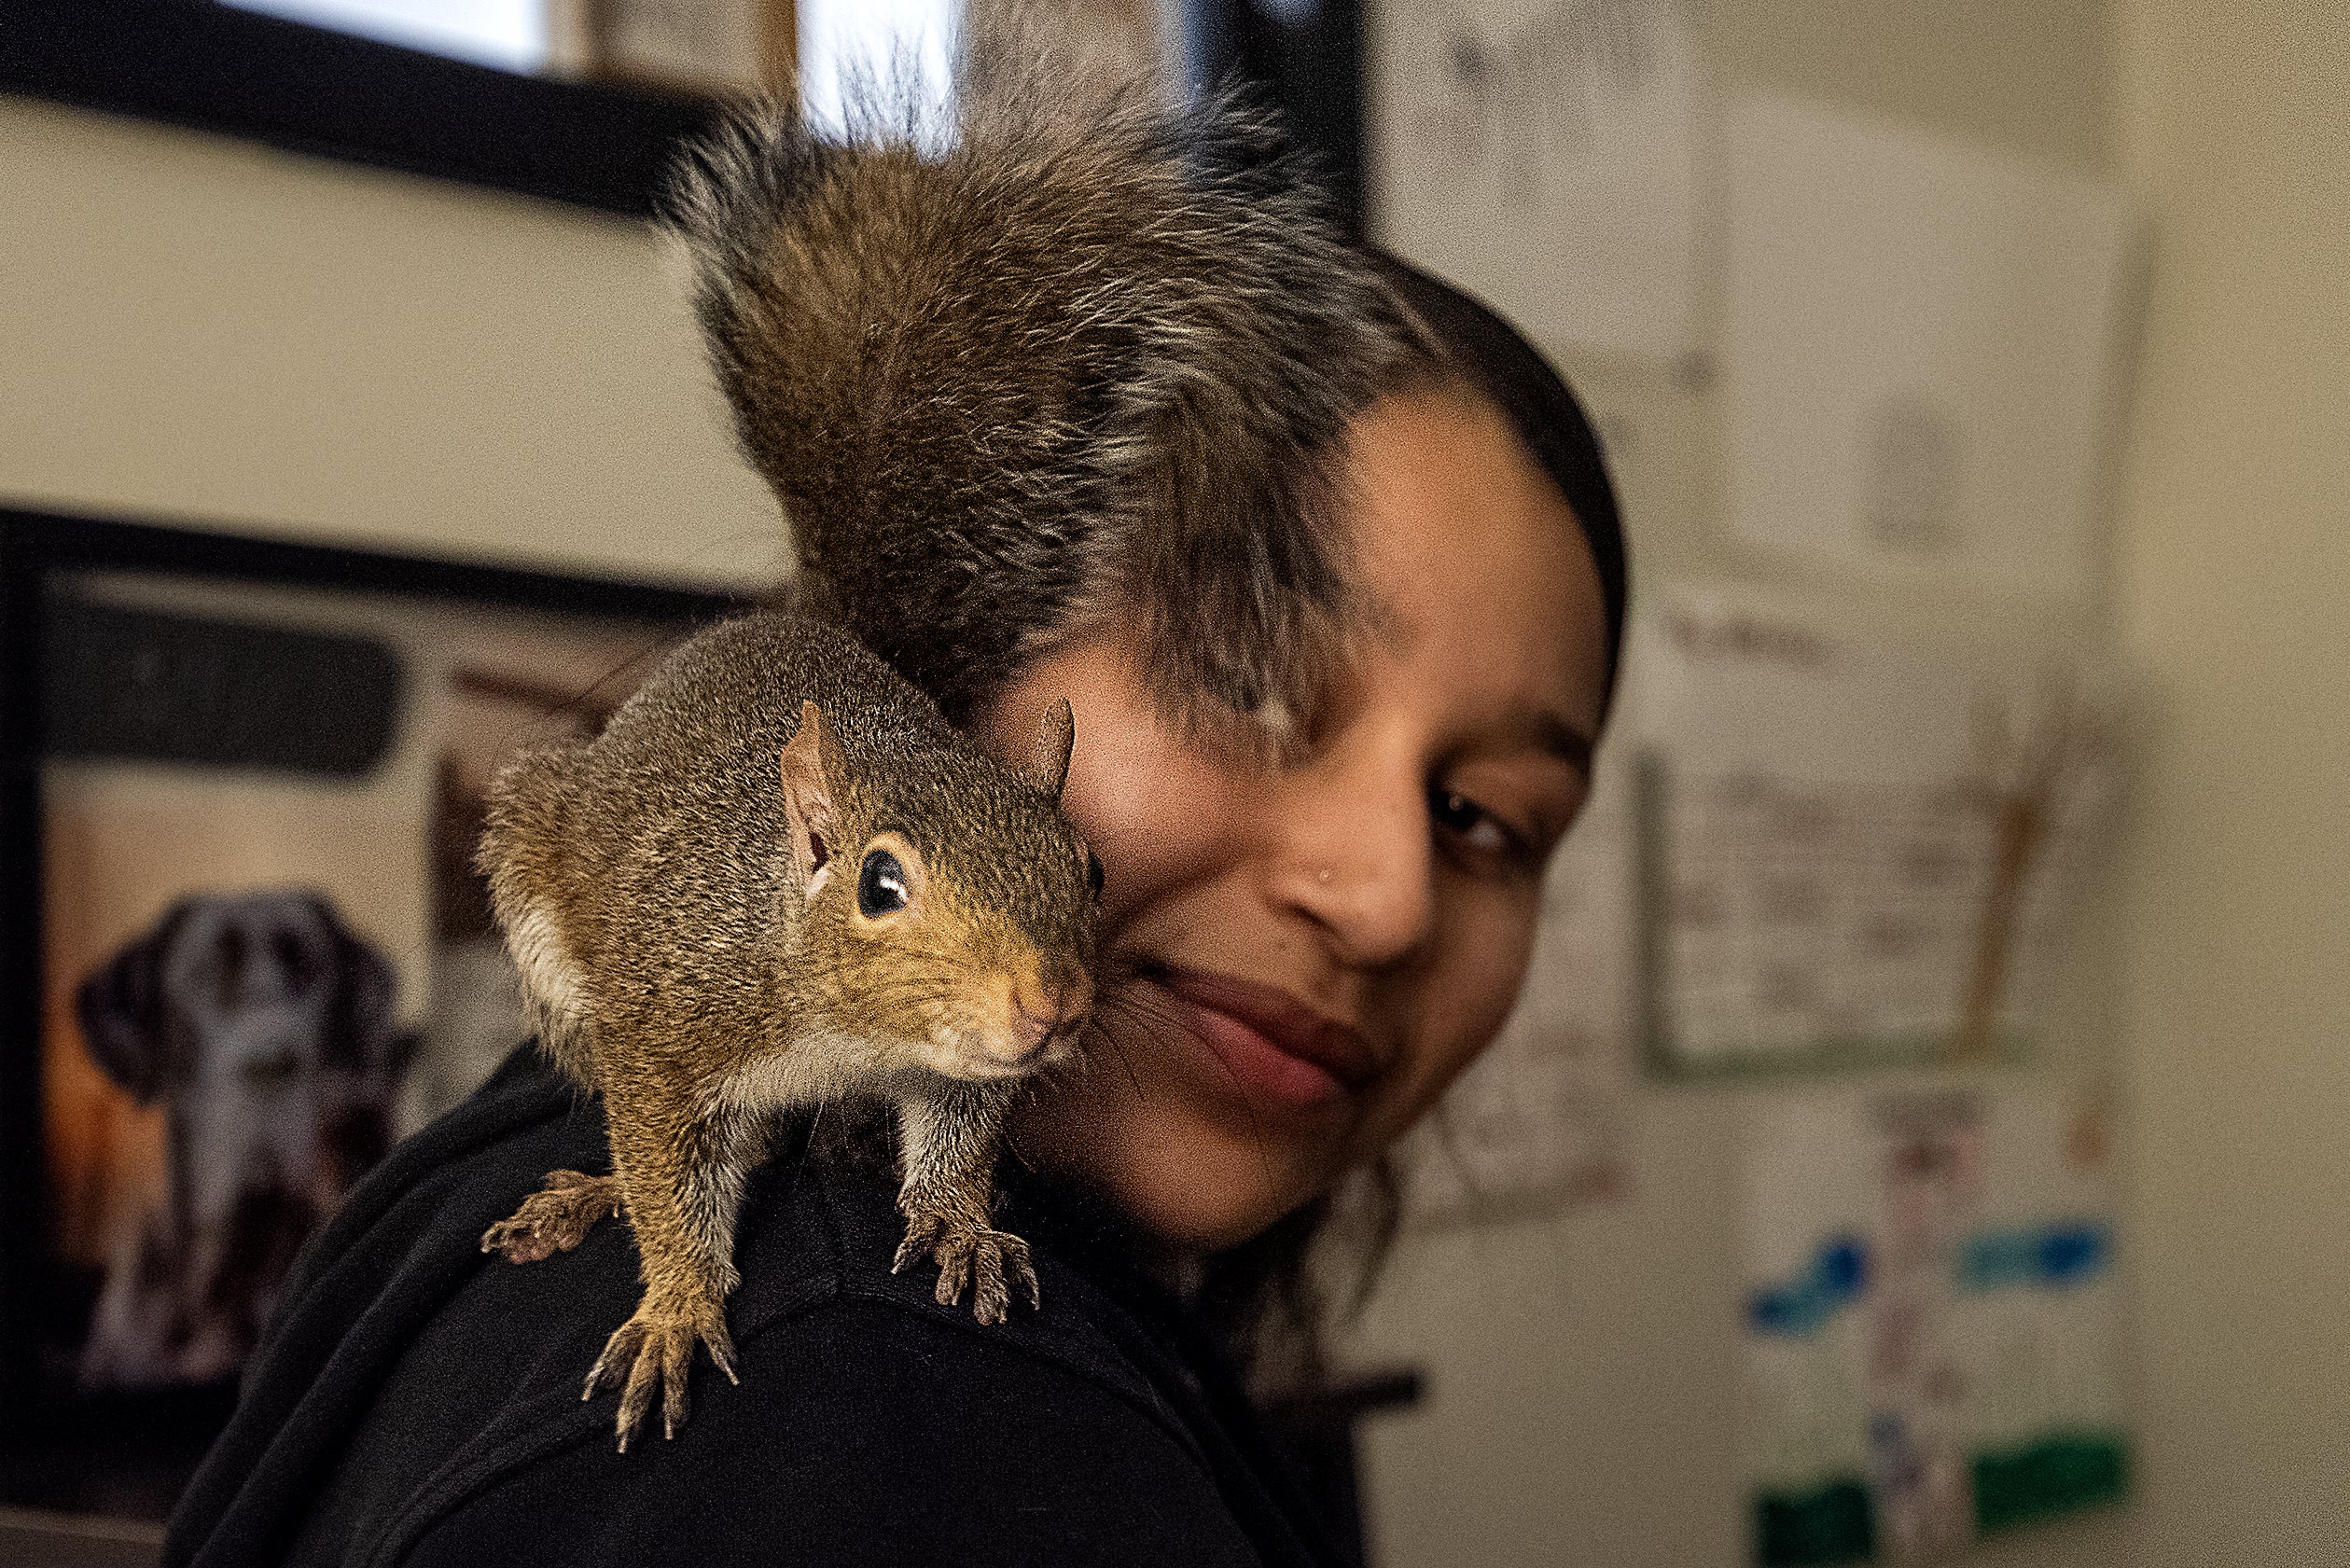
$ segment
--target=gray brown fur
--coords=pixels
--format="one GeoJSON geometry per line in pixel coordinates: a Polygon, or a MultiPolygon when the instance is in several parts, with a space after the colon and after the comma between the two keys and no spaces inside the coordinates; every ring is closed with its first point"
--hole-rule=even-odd
{"type": "Polygon", "coordinates": [[[1036,1293],[1023,1245],[988,1226],[1000,1117],[1016,1080],[1062,1058],[1092,993],[1095,937],[1087,847],[1056,806],[1070,740],[1065,703],[1049,719],[1031,767],[1014,770],[969,748],[931,703],[837,628],[771,613],[706,631],[672,656],[594,741],[526,755],[494,783],[480,858],[549,1056],[605,1102],[615,1167],[610,1178],[560,1173],[482,1243],[521,1262],[576,1243],[600,1217],[624,1208],[640,1246],[647,1296],[591,1373],[587,1390],[621,1385],[621,1446],[657,1397],[674,1431],[696,1341],[733,1375],[722,1304],[736,1284],[731,1238],[744,1178],[763,1158],[774,1112],[788,1105],[872,1094],[898,1105],[908,1234],[899,1267],[927,1253],[940,1264],[939,1299],[956,1300],[967,1281],[982,1321],[1000,1321],[1013,1283],[1036,1293]],[[876,840],[901,853],[916,895],[904,916],[869,919],[856,909],[858,866],[876,840]]]}
{"type": "Polygon", "coordinates": [[[744,445],[793,522],[804,591],[966,725],[1014,671],[1051,641],[1120,616],[1140,630],[1156,696],[1178,715],[1201,694],[1282,729],[1309,714],[1323,674],[1358,622],[1332,458],[1345,424],[1425,351],[1364,257],[1344,241],[1321,194],[1267,119],[1224,100],[1187,110],[1056,54],[1050,41],[1019,28],[966,41],[959,117],[951,150],[923,152],[907,108],[868,104],[846,140],[827,139],[778,104],[741,109],[679,171],[669,216],[697,261],[699,314],[744,445]]]}

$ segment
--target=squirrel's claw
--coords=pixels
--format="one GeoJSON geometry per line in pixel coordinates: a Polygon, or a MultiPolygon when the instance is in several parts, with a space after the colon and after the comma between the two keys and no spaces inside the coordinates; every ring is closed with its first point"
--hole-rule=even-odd
{"type": "Polygon", "coordinates": [[[1001,1324],[1008,1315],[1011,1284],[1020,1284],[1033,1310],[1041,1306],[1041,1293],[1027,1244],[1016,1235],[981,1227],[950,1228],[934,1215],[919,1214],[910,1219],[907,1237],[898,1249],[893,1271],[901,1271],[927,1251],[940,1269],[934,1297],[943,1307],[959,1303],[966,1280],[972,1287],[974,1316],[983,1325],[1001,1324]]]}
{"type": "Polygon", "coordinates": [[[1015,1243],[1017,1250],[1008,1255],[1015,1277],[1022,1283],[1032,1311],[1041,1311],[1041,1294],[1040,1284],[1026,1245],[1016,1238],[1007,1238],[1015,1243]]]}
{"type": "Polygon", "coordinates": [[[550,1171],[541,1190],[529,1196],[512,1215],[488,1228],[480,1242],[482,1253],[501,1253],[512,1263],[531,1263],[577,1247],[599,1221],[622,1214],[623,1204],[618,1176],[592,1176],[572,1170],[550,1171]]]}
{"type": "Polygon", "coordinates": [[[640,1306],[638,1312],[615,1331],[587,1377],[581,1399],[591,1399],[603,1387],[619,1387],[621,1395],[615,1422],[619,1450],[623,1453],[659,1395],[664,1437],[672,1438],[688,1416],[688,1385],[695,1343],[706,1345],[719,1369],[739,1385],[731,1343],[720,1312],[709,1316],[656,1314],[640,1306]]]}
{"type": "Polygon", "coordinates": [[[943,1225],[937,1214],[926,1213],[917,1213],[909,1218],[907,1232],[895,1256],[892,1267],[892,1273],[902,1272],[933,1250],[932,1244],[940,1235],[943,1225]]]}
{"type": "Polygon", "coordinates": [[[982,1323],[1000,1323],[1008,1317],[1010,1299],[1009,1284],[1016,1284],[1022,1288],[1032,1310],[1041,1310],[1041,1291],[1026,1242],[1010,1233],[991,1230],[984,1232],[974,1252],[974,1270],[977,1276],[974,1309],[982,1323]]]}

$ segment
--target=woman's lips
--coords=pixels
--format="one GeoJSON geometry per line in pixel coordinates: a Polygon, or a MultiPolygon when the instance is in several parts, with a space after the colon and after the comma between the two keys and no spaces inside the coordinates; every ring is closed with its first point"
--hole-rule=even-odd
{"type": "Polygon", "coordinates": [[[1364,1089],[1377,1074],[1377,1060],[1364,1037],[1353,1028],[1326,1017],[1281,989],[1217,973],[1156,965],[1144,973],[1174,996],[1190,1026],[1240,1087],[1255,1096],[1304,1109],[1320,1106],[1364,1089]]]}

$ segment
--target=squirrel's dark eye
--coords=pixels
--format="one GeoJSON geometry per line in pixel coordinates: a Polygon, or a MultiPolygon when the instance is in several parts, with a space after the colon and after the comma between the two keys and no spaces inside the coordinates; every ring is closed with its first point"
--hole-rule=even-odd
{"type": "Polygon", "coordinates": [[[911,900],[911,892],[904,867],[897,857],[887,851],[876,849],[866,854],[860,870],[857,895],[860,912],[869,920],[904,909],[911,900]]]}
{"type": "Polygon", "coordinates": [[[1097,856],[1089,852],[1087,859],[1087,882],[1091,895],[1097,899],[1101,896],[1105,884],[1105,871],[1097,856]]]}

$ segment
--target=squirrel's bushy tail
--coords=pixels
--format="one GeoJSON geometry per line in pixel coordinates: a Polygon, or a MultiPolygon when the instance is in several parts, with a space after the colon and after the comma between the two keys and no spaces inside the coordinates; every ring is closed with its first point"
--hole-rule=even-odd
{"type": "Polygon", "coordinates": [[[782,499],[795,534],[806,601],[836,615],[963,724],[1041,646],[1117,616],[1140,635],[1155,693],[1177,713],[1201,694],[1280,728],[1306,710],[1329,657],[1355,619],[1332,449],[1348,420],[1391,385],[1414,351],[1409,326],[1269,121],[1226,100],[1177,107],[1146,86],[1055,70],[1051,47],[1019,29],[966,43],[953,134],[925,137],[915,112],[869,98],[844,133],[825,134],[776,104],[741,110],[681,168],[669,215],[696,257],[699,311],[747,453],[782,499]]]}

